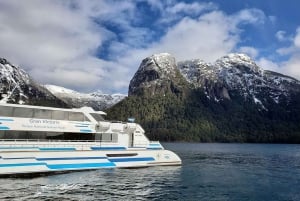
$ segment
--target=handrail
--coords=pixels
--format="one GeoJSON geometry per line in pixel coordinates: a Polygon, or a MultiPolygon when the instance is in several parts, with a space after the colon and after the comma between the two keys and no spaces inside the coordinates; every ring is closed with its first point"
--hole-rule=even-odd
{"type": "Polygon", "coordinates": [[[75,142],[73,143],[78,142],[96,142],[94,143],[101,142],[109,142],[114,143],[114,141],[104,140],[55,140],[39,139],[0,139],[0,142],[75,142]]]}

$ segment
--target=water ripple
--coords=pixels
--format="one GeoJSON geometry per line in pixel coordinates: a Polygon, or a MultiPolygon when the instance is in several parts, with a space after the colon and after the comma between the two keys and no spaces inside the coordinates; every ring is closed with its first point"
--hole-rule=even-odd
{"type": "Polygon", "coordinates": [[[0,200],[6,201],[17,200],[25,201],[54,200],[83,201],[98,200],[143,200],[212,200],[216,201],[233,200],[245,201],[256,200],[289,200],[293,201],[300,200],[298,189],[300,182],[300,146],[294,145],[271,145],[239,144],[193,144],[177,143],[175,144],[164,144],[167,148],[173,150],[180,155],[183,160],[183,167],[156,167],[137,169],[106,169],[91,171],[75,172],[41,177],[22,179],[0,179],[0,200]]]}

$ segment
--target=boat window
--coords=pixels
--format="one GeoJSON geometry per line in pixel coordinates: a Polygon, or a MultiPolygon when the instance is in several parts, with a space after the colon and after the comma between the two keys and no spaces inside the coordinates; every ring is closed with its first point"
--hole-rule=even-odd
{"type": "Polygon", "coordinates": [[[95,113],[90,113],[91,116],[97,121],[104,121],[104,119],[101,114],[95,113]]]}
{"type": "Polygon", "coordinates": [[[33,109],[29,108],[25,108],[18,107],[14,108],[13,112],[13,116],[16,117],[32,118],[33,116],[33,109]]]}
{"type": "Polygon", "coordinates": [[[59,120],[68,120],[68,112],[56,110],[55,110],[53,111],[52,112],[52,119],[59,120]]]}
{"type": "Polygon", "coordinates": [[[51,132],[31,131],[15,131],[7,130],[5,131],[0,131],[0,139],[5,139],[34,140],[42,140],[40,141],[47,140],[69,140],[84,141],[88,140],[90,141],[94,141],[95,139],[95,134],[92,134],[84,135],[81,133],[71,133],[55,132],[51,132]]]}
{"type": "Polygon", "coordinates": [[[0,106],[0,116],[10,116],[11,118],[13,111],[13,107],[5,106],[0,106]]]}
{"type": "Polygon", "coordinates": [[[47,119],[51,119],[51,116],[52,114],[51,110],[39,109],[34,109],[34,118],[47,119]]]}
{"type": "Polygon", "coordinates": [[[97,135],[96,136],[96,140],[99,140],[105,142],[118,142],[118,134],[114,133],[102,133],[101,136],[97,135]]]}
{"type": "Polygon", "coordinates": [[[114,133],[112,135],[111,141],[114,142],[118,142],[118,134],[114,133]]]}
{"type": "Polygon", "coordinates": [[[89,118],[84,115],[84,121],[89,121],[90,123],[91,120],[89,118]]]}
{"type": "Polygon", "coordinates": [[[69,120],[72,121],[84,121],[84,117],[83,113],[77,112],[70,112],[69,115],[69,120]]]}
{"type": "Polygon", "coordinates": [[[102,140],[100,141],[106,142],[110,142],[111,140],[111,135],[113,134],[109,133],[102,133],[102,140]]]}
{"type": "Polygon", "coordinates": [[[5,131],[4,130],[0,130],[0,139],[2,139],[4,137],[5,133],[5,131]]]}

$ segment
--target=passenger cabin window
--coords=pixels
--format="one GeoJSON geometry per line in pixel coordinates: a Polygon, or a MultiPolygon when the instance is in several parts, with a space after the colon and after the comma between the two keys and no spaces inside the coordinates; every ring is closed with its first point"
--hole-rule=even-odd
{"type": "Polygon", "coordinates": [[[41,109],[34,109],[34,118],[46,119],[50,119],[52,118],[52,114],[51,110],[41,109]]]}
{"type": "MultiPolygon", "coordinates": [[[[52,110],[31,108],[13,107],[7,106],[0,106],[0,116],[16,117],[25,118],[49,119],[57,120],[76,121],[90,121],[83,113],[79,112],[72,112],[56,110],[52,110]]],[[[99,115],[101,119],[103,120],[103,118],[99,115]]]]}
{"type": "Polygon", "coordinates": [[[104,119],[101,114],[95,113],[90,113],[91,116],[97,121],[104,121],[104,119]]]}
{"type": "Polygon", "coordinates": [[[68,112],[55,110],[53,111],[52,112],[52,119],[59,120],[68,120],[68,112]]]}
{"type": "Polygon", "coordinates": [[[0,116],[7,116],[11,117],[13,113],[13,108],[12,107],[4,106],[0,106],[0,116]]]}
{"type": "Polygon", "coordinates": [[[114,133],[97,133],[95,137],[95,139],[103,142],[118,142],[118,134],[114,133]]]}
{"type": "Polygon", "coordinates": [[[69,120],[72,121],[84,121],[84,117],[83,113],[77,112],[70,112],[69,115],[69,120]]]}
{"type": "Polygon", "coordinates": [[[50,132],[30,131],[15,131],[7,130],[5,131],[0,131],[0,139],[10,139],[29,140],[38,140],[42,141],[53,140],[69,140],[84,141],[88,140],[93,141],[95,140],[95,134],[84,135],[81,133],[72,133],[54,132],[50,132]]]}
{"type": "Polygon", "coordinates": [[[14,108],[13,112],[13,116],[15,117],[32,118],[33,116],[33,109],[29,108],[22,108],[17,107],[15,108],[14,108]]]}

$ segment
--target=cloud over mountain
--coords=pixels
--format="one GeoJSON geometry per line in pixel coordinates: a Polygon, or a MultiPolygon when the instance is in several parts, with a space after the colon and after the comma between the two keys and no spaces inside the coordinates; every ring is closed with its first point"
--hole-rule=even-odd
{"type": "MultiPolygon", "coordinates": [[[[85,92],[100,89],[107,93],[126,92],[128,84],[142,59],[156,52],[170,52],[179,59],[201,58],[207,61],[213,61],[226,53],[239,51],[248,53],[258,58],[256,59],[275,63],[271,58],[260,55],[261,50],[253,45],[246,44],[248,39],[245,35],[250,27],[254,29],[265,26],[271,19],[263,10],[255,8],[247,8],[239,9],[233,12],[225,12],[217,3],[193,2],[181,2],[174,0],[165,1],[151,0],[126,1],[110,0],[99,1],[95,0],[84,1],[76,0],[47,0],[43,1],[33,0],[24,1],[10,0],[2,0],[0,4],[0,55],[23,67],[39,82],[59,85],[85,92]]],[[[292,66],[298,65],[297,54],[293,50],[299,48],[297,33],[294,37],[294,43],[284,49],[279,49],[278,52],[288,51],[293,56],[283,64],[283,68],[287,69],[287,73],[292,75],[299,74],[298,69],[292,66]]],[[[277,30],[277,38],[283,40],[283,36],[290,36],[283,30],[277,30]]]]}

